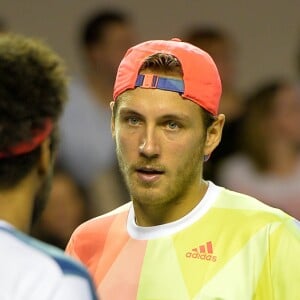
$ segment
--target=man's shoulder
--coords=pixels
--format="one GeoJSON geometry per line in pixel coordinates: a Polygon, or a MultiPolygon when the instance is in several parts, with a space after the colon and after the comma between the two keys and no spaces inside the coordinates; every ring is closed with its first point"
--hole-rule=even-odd
{"type": "Polygon", "coordinates": [[[60,249],[57,248],[51,245],[45,243],[38,240],[33,239],[32,242],[33,246],[46,256],[50,262],[54,262],[59,269],[62,274],[65,275],[69,275],[83,277],[88,277],[88,274],[85,268],[79,263],[60,249]]]}
{"type": "Polygon", "coordinates": [[[214,206],[218,208],[223,208],[228,210],[233,211],[245,217],[253,218],[255,215],[255,218],[263,218],[270,221],[279,222],[283,221],[287,219],[293,218],[283,211],[277,208],[271,206],[258,199],[248,195],[230,190],[225,188],[221,188],[218,199],[216,201],[214,206]]]}
{"type": "Polygon", "coordinates": [[[64,253],[62,250],[31,237],[19,231],[12,227],[0,228],[0,250],[1,254],[0,259],[0,276],[1,280],[0,285],[0,290],[5,287],[7,294],[14,298],[14,295],[22,294],[27,299],[38,299],[45,298],[50,299],[53,294],[57,295],[57,299],[66,299],[63,295],[73,293],[76,295],[76,299],[96,299],[94,293],[90,276],[84,267],[72,258],[64,253]]]}
{"type": "Polygon", "coordinates": [[[251,236],[255,233],[264,232],[269,236],[271,236],[275,239],[281,240],[283,236],[287,239],[293,240],[299,243],[300,239],[300,223],[294,218],[280,209],[270,206],[257,199],[247,195],[233,191],[224,188],[220,188],[220,192],[215,202],[211,211],[213,220],[221,220],[220,227],[225,225],[235,231],[236,236],[239,231],[244,236],[251,236]]]}
{"type": "MultiPolygon", "coordinates": [[[[28,263],[38,271],[38,269],[45,270],[46,267],[48,271],[51,271],[53,275],[61,276],[71,274],[86,277],[86,272],[84,268],[60,249],[49,244],[43,242],[25,234],[13,228],[2,228],[0,232],[3,243],[3,254],[6,250],[7,261],[18,260],[19,270],[24,267],[24,269],[30,272],[30,270],[28,263]],[[31,257],[34,257],[34,260],[30,262],[31,257]],[[21,252],[24,255],[20,255],[21,252]]],[[[40,272],[36,272],[37,275],[40,272]]]]}
{"type": "Polygon", "coordinates": [[[75,229],[66,248],[66,252],[72,256],[77,258],[85,264],[89,261],[94,260],[91,258],[98,257],[102,253],[104,246],[109,238],[110,237],[115,240],[126,239],[128,238],[127,227],[127,217],[131,204],[130,202],[106,214],[96,217],[85,222],[75,229]]]}
{"type": "Polygon", "coordinates": [[[124,226],[126,224],[127,220],[128,213],[131,206],[131,202],[129,202],[109,212],[86,221],[76,228],[76,229],[73,234],[73,236],[79,236],[77,235],[84,236],[88,236],[90,237],[94,235],[100,236],[102,231],[102,233],[103,233],[107,231],[116,221],[123,222],[124,226]]]}

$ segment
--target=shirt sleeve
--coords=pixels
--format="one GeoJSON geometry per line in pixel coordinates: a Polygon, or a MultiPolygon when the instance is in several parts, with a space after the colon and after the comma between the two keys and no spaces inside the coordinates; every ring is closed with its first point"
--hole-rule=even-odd
{"type": "Polygon", "coordinates": [[[69,275],[63,278],[60,282],[60,284],[55,293],[53,300],[64,300],[68,299],[77,300],[100,300],[97,296],[95,292],[94,288],[92,284],[88,278],[81,277],[69,275]]]}

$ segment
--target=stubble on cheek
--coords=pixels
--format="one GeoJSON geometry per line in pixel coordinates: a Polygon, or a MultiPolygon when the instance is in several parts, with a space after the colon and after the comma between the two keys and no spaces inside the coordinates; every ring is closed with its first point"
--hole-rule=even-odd
{"type": "Polygon", "coordinates": [[[130,188],[130,181],[129,177],[132,175],[130,175],[132,172],[132,168],[130,168],[130,165],[128,161],[126,161],[124,154],[124,149],[119,145],[123,143],[121,142],[116,141],[116,153],[120,171],[125,181],[127,188],[130,188]]]}

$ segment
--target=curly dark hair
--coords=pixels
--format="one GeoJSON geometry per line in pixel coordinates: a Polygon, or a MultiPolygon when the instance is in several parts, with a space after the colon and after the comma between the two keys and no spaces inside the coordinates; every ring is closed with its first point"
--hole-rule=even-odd
{"type": "MultiPolygon", "coordinates": [[[[12,147],[21,143],[32,140],[32,136],[34,131],[42,129],[46,119],[50,120],[54,125],[54,129],[51,134],[52,150],[55,151],[56,131],[56,127],[57,121],[60,116],[67,97],[66,86],[67,83],[64,64],[60,57],[56,54],[45,44],[37,39],[29,38],[19,35],[7,34],[0,38],[0,148],[0,152],[7,152],[12,147]]],[[[40,154],[40,146],[30,152],[15,156],[0,158],[0,188],[8,188],[14,185],[22,179],[32,168],[35,164],[40,154]]]]}

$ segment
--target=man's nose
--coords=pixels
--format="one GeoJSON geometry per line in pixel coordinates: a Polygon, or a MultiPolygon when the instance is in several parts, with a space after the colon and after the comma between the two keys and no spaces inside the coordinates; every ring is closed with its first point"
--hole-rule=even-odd
{"type": "Polygon", "coordinates": [[[159,139],[157,135],[157,133],[154,128],[147,128],[144,133],[141,139],[139,150],[140,154],[146,157],[150,158],[157,157],[159,154],[160,148],[159,143],[159,139]]]}

